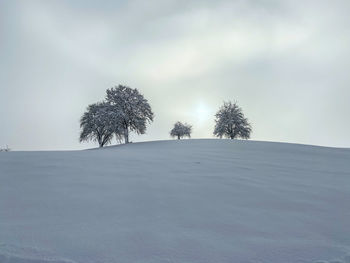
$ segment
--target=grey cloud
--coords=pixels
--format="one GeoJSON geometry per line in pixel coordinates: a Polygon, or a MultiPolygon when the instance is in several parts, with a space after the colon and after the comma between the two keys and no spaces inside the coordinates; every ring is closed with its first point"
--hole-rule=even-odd
{"type": "Polygon", "coordinates": [[[350,147],[349,137],[350,125],[346,120],[350,112],[348,83],[349,51],[349,34],[350,22],[347,17],[348,1],[308,1],[303,3],[290,0],[280,1],[228,1],[142,1],[0,1],[0,57],[0,107],[2,128],[0,132],[0,146],[8,144],[15,149],[76,149],[93,146],[78,144],[79,118],[88,104],[103,99],[105,89],[120,83],[138,88],[150,101],[156,114],[156,120],[150,127],[146,135],[133,138],[139,140],[167,139],[171,125],[177,120],[186,121],[194,125],[193,137],[212,137],[213,115],[223,100],[237,100],[253,124],[253,139],[295,142],[350,147]]]}

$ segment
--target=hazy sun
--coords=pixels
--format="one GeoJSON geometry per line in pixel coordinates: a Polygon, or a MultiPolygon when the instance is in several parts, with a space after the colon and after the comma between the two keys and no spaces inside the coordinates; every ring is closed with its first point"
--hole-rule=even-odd
{"type": "Polygon", "coordinates": [[[199,122],[203,122],[207,120],[211,117],[212,114],[210,108],[203,102],[199,102],[195,107],[194,114],[195,119],[199,121],[199,122]]]}

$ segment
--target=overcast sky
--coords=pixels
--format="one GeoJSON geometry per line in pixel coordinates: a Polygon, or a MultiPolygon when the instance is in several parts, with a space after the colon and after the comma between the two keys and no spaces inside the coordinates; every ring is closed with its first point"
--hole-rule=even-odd
{"type": "Polygon", "coordinates": [[[169,139],[169,129],[178,120],[193,124],[193,138],[212,138],[215,113],[224,100],[237,101],[252,124],[253,128],[252,139],[301,143],[331,146],[350,147],[350,74],[349,70],[350,52],[350,0],[309,0],[305,1],[285,0],[190,0],[88,1],[84,0],[66,1],[0,0],[0,147],[7,145],[15,150],[56,150],[89,148],[95,144],[79,144],[79,120],[87,105],[104,99],[106,88],[121,84],[136,88],[149,100],[155,114],[155,120],[149,127],[146,135],[132,137],[133,141],[169,139]]]}

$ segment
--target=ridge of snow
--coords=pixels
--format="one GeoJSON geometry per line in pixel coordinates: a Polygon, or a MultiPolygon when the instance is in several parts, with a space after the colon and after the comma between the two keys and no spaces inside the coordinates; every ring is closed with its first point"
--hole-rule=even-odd
{"type": "Polygon", "coordinates": [[[292,144],[245,141],[215,140],[173,140],[131,144],[90,151],[42,152],[18,152],[0,153],[0,263],[52,263],[185,262],[200,263],[204,262],[273,263],[321,263],[350,263],[350,149],[331,148],[292,144]]]}

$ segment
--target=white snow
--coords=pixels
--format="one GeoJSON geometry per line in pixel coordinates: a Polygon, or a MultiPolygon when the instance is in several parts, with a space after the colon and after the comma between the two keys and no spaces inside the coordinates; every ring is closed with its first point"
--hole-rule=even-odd
{"type": "Polygon", "coordinates": [[[215,140],[178,140],[130,144],[97,150],[60,152],[16,152],[0,153],[0,263],[113,263],[126,262],[149,263],[154,262],[229,263],[281,263],[350,262],[350,149],[330,148],[291,144],[245,141],[215,140]]]}

